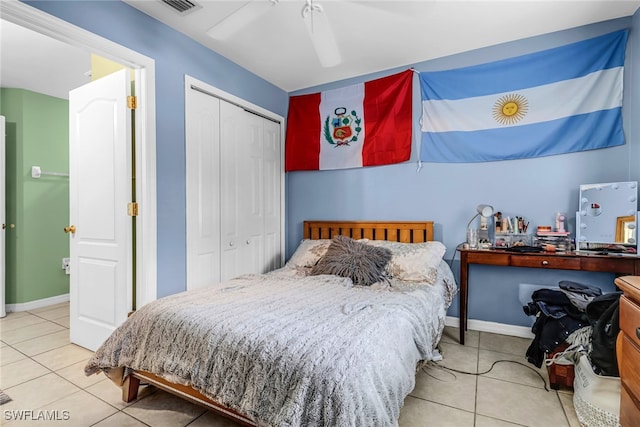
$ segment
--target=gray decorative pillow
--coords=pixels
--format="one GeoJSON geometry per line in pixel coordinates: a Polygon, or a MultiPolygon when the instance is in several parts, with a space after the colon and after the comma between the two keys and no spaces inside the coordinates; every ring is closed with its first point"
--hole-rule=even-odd
{"type": "Polygon", "coordinates": [[[385,269],[391,258],[391,253],[390,249],[377,247],[358,242],[348,237],[339,235],[334,237],[326,253],[311,270],[311,275],[331,274],[351,278],[354,285],[369,286],[381,280],[385,277],[385,269]]]}

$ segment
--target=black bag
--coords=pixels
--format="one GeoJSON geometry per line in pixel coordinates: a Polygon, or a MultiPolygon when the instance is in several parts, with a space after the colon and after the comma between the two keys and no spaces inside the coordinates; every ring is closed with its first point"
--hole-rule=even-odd
{"type": "Polygon", "coordinates": [[[619,376],[616,352],[616,340],[620,330],[619,323],[619,299],[623,292],[613,292],[596,297],[587,305],[586,312],[588,318],[593,328],[592,337],[592,349],[589,355],[592,364],[597,374],[608,376],[619,376]]]}

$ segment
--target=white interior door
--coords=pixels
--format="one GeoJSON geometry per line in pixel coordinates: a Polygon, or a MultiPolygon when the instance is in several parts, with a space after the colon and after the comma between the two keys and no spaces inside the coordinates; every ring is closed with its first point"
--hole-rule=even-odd
{"type": "Polygon", "coordinates": [[[193,289],[220,282],[220,99],[187,87],[185,110],[187,119],[186,134],[186,187],[187,209],[187,289],[193,289]]]}
{"type": "Polygon", "coordinates": [[[1,171],[0,176],[0,224],[2,224],[0,232],[0,301],[0,317],[6,317],[5,302],[5,251],[6,215],[6,195],[5,193],[6,167],[5,148],[6,144],[5,117],[0,115],[0,167],[1,171]]]}
{"type": "Polygon", "coordinates": [[[127,205],[131,198],[130,164],[131,122],[126,97],[130,90],[129,71],[125,69],[71,91],[69,99],[70,136],[70,227],[75,227],[69,232],[70,244],[70,336],[71,342],[95,351],[116,327],[125,320],[131,307],[131,252],[132,232],[131,219],[127,213],[127,205]]]}

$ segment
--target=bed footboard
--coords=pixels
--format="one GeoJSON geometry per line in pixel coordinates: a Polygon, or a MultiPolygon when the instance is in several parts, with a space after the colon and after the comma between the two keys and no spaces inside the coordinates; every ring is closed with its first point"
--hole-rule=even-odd
{"type": "Polygon", "coordinates": [[[138,390],[141,383],[152,385],[158,388],[192,402],[220,415],[233,420],[243,426],[256,427],[256,425],[251,419],[207,397],[191,387],[179,384],[172,383],[156,375],[147,372],[137,371],[127,377],[123,383],[122,388],[122,399],[126,402],[130,402],[136,399],[138,394],[138,390]]]}

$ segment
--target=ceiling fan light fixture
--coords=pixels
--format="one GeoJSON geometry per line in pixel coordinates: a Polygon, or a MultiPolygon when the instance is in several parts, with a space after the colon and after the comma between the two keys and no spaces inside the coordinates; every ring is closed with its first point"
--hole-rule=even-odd
{"type": "Polygon", "coordinates": [[[311,40],[320,63],[323,68],[328,68],[336,66],[342,62],[340,51],[328,18],[321,5],[311,0],[307,0],[305,5],[302,10],[302,16],[310,36],[311,40]]]}
{"type": "Polygon", "coordinates": [[[226,17],[220,22],[209,29],[206,33],[209,37],[218,40],[225,40],[231,37],[241,29],[248,25],[269,11],[280,2],[278,0],[254,0],[247,3],[226,17]]]}
{"type": "Polygon", "coordinates": [[[323,7],[319,4],[318,3],[313,1],[314,0],[306,0],[306,2],[305,6],[303,6],[301,13],[302,17],[305,18],[308,16],[312,16],[313,12],[323,13],[323,7]]]}

